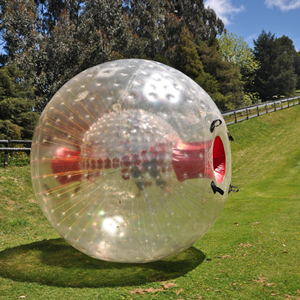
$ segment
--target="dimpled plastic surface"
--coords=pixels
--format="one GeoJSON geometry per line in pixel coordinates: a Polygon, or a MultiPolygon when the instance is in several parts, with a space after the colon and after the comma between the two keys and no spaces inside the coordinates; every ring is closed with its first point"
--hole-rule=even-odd
{"type": "Polygon", "coordinates": [[[61,88],[46,107],[40,118],[34,134],[31,155],[31,171],[34,190],[41,208],[58,233],[75,248],[92,257],[108,261],[138,263],[159,260],[183,251],[195,243],[214,223],[223,209],[227,198],[231,179],[231,157],[226,125],[217,107],[205,91],[186,75],[161,63],[144,60],[119,60],[98,65],[79,74],[61,88]],[[224,191],[224,195],[214,192],[211,186],[212,181],[224,191]],[[215,128],[211,130],[213,120],[221,120],[215,128]]]}

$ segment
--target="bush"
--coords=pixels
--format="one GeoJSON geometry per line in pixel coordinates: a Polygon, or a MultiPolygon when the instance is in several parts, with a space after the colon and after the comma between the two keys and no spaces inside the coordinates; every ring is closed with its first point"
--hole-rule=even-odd
{"type": "MultiPolygon", "coordinates": [[[[18,151],[14,152],[9,152],[8,155],[8,165],[15,166],[25,166],[30,164],[30,153],[27,153],[23,151],[18,151]]],[[[5,153],[1,151],[0,156],[0,164],[2,168],[4,165],[5,157],[5,153]]],[[[23,145],[19,146],[15,146],[18,147],[23,147],[23,145]]]]}

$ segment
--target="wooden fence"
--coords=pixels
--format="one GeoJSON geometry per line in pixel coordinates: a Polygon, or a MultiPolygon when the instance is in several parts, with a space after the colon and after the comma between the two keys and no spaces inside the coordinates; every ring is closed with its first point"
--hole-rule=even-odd
{"type": "MultiPolygon", "coordinates": [[[[298,97],[293,97],[275,101],[269,102],[265,102],[261,104],[254,105],[234,110],[223,112],[222,115],[227,125],[236,123],[268,113],[290,107],[296,105],[300,105],[300,96],[296,96],[298,97]]],[[[15,144],[27,144],[31,145],[31,140],[0,140],[0,152],[5,152],[4,159],[4,167],[8,166],[8,153],[16,151],[24,151],[30,153],[31,148],[12,148],[8,145],[15,144]],[[1,148],[1,144],[5,146],[1,148]]]]}
{"type": "Polygon", "coordinates": [[[234,110],[223,112],[222,115],[227,125],[240,122],[252,118],[257,117],[264,114],[275,111],[290,107],[295,105],[299,105],[300,103],[300,96],[296,96],[298,97],[293,97],[275,101],[270,102],[266,102],[259,104],[234,110]]]}
{"type": "Polygon", "coordinates": [[[18,148],[8,147],[11,145],[15,144],[19,144],[24,145],[22,144],[27,144],[31,146],[32,141],[30,140],[0,140],[0,145],[3,145],[5,146],[3,147],[0,146],[0,152],[4,152],[4,166],[5,168],[8,164],[8,156],[9,152],[17,152],[15,151],[21,152],[25,152],[30,153],[31,149],[32,148],[18,148]]]}

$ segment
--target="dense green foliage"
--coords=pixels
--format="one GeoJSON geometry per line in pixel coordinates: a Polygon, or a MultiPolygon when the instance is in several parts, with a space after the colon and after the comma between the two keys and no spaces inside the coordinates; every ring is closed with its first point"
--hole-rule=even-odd
{"type": "Polygon", "coordinates": [[[147,58],[154,59],[159,55],[164,57],[171,63],[177,60],[177,47],[182,29],[186,27],[193,36],[206,40],[212,39],[223,30],[223,22],[218,19],[213,11],[204,7],[203,2],[198,0],[180,1],[125,1],[119,0],[113,1],[91,0],[84,1],[80,0],[51,0],[47,1],[41,0],[11,0],[7,1],[1,0],[1,20],[0,29],[5,43],[6,54],[2,58],[3,62],[16,64],[32,82],[35,92],[36,109],[41,111],[57,90],[67,81],[79,72],[87,68],[106,61],[121,58],[147,58]]]}
{"type": "Polygon", "coordinates": [[[298,51],[294,56],[294,60],[295,72],[297,76],[296,89],[299,90],[300,90],[300,51],[298,51]]]}
{"type": "Polygon", "coordinates": [[[0,139],[31,139],[39,116],[36,112],[32,111],[34,105],[33,96],[33,89],[29,82],[24,80],[24,75],[19,71],[15,65],[10,65],[0,69],[0,139]]]}
{"type": "Polygon", "coordinates": [[[259,67],[259,63],[255,58],[252,50],[241,36],[238,36],[225,30],[218,39],[219,45],[219,50],[221,53],[224,60],[230,62],[234,63],[235,66],[239,68],[242,80],[244,84],[243,88],[244,90],[244,102],[245,106],[249,105],[256,101],[257,93],[252,93],[253,85],[256,71],[259,67]]]}
{"type": "Polygon", "coordinates": [[[254,91],[258,92],[263,99],[269,99],[274,96],[291,95],[295,92],[297,80],[297,75],[295,72],[295,60],[296,52],[292,41],[288,37],[284,36],[280,38],[276,38],[274,34],[272,36],[271,32],[267,33],[264,30],[254,42],[254,51],[255,59],[259,62],[260,68],[256,71],[255,83],[253,87],[254,91]]]}
{"type": "MultiPolygon", "coordinates": [[[[89,67],[111,60],[127,58],[144,58],[159,61],[181,70],[203,87],[211,96],[221,110],[233,109],[275,96],[290,95],[300,86],[300,54],[296,52],[290,39],[284,36],[278,39],[263,32],[255,42],[255,48],[253,52],[242,38],[224,30],[224,25],[211,8],[204,6],[203,0],[162,0],[117,0],[113,1],[91,0],[0,0],[0,33],[5,53],[0,55],[0,68],[4,69],[14,64],[18,70],[20,83],[25,82],[30,83],[30,88],[25,98],[27,106],[18,106],[19,114],[27,112],[27,120],[20,121],[7,112],[1,116],[0,133],[7,137],[30,137],[33,129],[24,129],[22,125],[34,123],[32,109],[41,112],[59,88],[78,73],[89,67]]],[[[9,95],[2,106],[16,107],[16,102],[9,95]]],[[[25,97],[17,96],[18,102],[25,97]]]]}
{"type": "Polygon", "coordinates": [[[204,68],[205,72],[210,75],[210,82],[204,81],[203,83],[203,79],[198,78],[195,80],[209,92],[212,87],[214,92],[210,92],[213,99],[221,110],[232,109],[243,106],[247,103],[244,103],[243,84],[238,67],[234,64],[223,59],[222,55],[218,49],[218,43],[216,42],[210,46],[206,43],[200,40],[197,40],[197,49],[202,61],[204,68]]]}

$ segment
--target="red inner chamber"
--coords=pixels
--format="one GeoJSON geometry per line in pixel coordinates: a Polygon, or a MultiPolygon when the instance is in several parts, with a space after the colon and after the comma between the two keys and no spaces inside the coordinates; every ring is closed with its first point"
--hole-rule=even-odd
{"type": "Polygon", "coordinates": [[[220,183],[223,181],[225,175],[226,167],[226,157],[224,148],[223,143],[220,137],[218,136],[217,136],[214,141],[213,150],[213,164],[214,174],[217,182],[220,183]]]}
{"type": "MultiPolygon", "coordinates": [[[[73,151],[66,147],[60,147],[55,152],[51,163],[53,174],[57,174],[56,178],[61,184],[65,184],[76,181],[80,181],[84,176],[88,179],[96,176],[100,176],[100,169],[118,168],[122,168],[122,177],[125,181],[130,178],[130,166],[137,167],[146,168],[150,161],[145,159],[146,150],[139,154],[132,154],[129,156],[123,156],[121,161],[119,158],[103,158],[82,157],[79,151],[73,151]],[[80,168],[84,165],[84,169],[80,168]]],[[[225,175],[226,161],[226,157],[222,139],[218,135],[213,142],[213,168],[205,155],[212,145],[212,140],[186,143],[180,142],[176,143],[172,150],[172,166],[168,166],[168,170],[174,170],[178,181],[182,182],[188,179],[199,178],[210,178],[215,179],[220,184],[223,180],[225,175]]],[[[156,152],[150,149],[149,153],[153,167],[157,167],[157,171],[160,170],[164,173],[163,159],[165,155],[165,149],[160,149],[162,152],[156,152]]]]}

